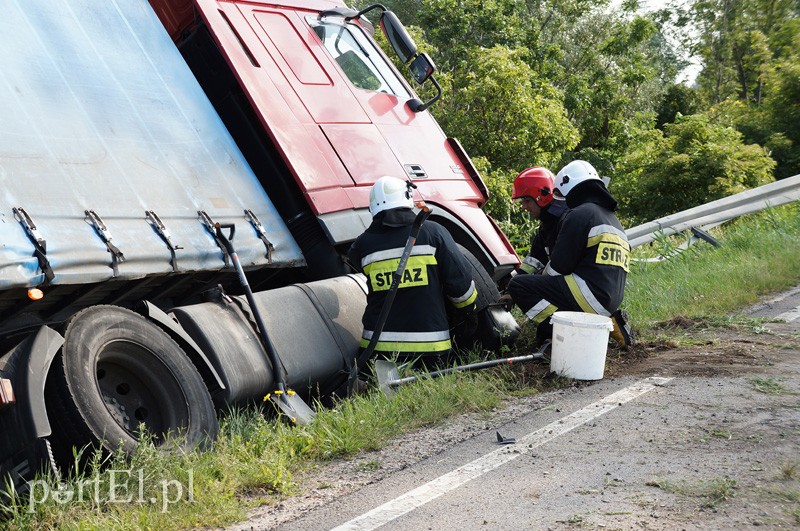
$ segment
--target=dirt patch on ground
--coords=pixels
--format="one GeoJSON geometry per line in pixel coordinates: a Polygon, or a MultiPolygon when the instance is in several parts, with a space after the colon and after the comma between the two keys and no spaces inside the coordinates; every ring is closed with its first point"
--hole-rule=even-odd
{"type": "Polygon", "coordinates": [[[772,375],[776,374],[775,362],[787,348],[797,348],[800,338],[791,325],[784,323],[769,323],[766,328],[750,326],[706,327],[700,322],[680,318],[669,323],[663,327],[668,338],[651,341],[640,341],[626,351],[610,348],[607,359],[606,378],[631,375],[690,376],[734,376],[745,371],[772,375]]]}

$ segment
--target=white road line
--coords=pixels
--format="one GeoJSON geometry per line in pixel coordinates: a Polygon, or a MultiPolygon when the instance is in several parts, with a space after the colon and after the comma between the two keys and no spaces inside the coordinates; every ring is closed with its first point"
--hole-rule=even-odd
{"type": "Polygon", "coordinates": [[[611,411],[621,405],[670,381],[672,378],[650,377],[612,394],[517,440],[514,446],[504,446],[431,481],[335,528],[331,531],[366,531],[373,530],[394,520],[484,474],[491,471],[568,432],[591,420],[611,411]]]}
{"type": "Polygon", "coordinates": [[[800,287],[796,287],[784,292],[773,298],[762,302],[764,306],[776,303],[781,301],[787,298],[795,295],[800,293],[800,287]]]}
{"type": "MultiPolygon", "coordinates": [[[[800,287],[795,287],[785,292],[784,292],[773,298],[762,302],[750,308],[747,314],[751,314],[771,309],[773,305],[790,297],[800,294],[800,287]]],[[[795,310],[790,311],[785,313],[791,313],[795,310]]],[[[780,319],[781,315],[776,318],[780,319]]],[[[799,306],[796,310],[800,310],[799,306]]]]}
{"type": "Polygon", "coordinates": [[[782,313],[775,317],[775,320],[789,322],[791,322],[799,318],[800,318],[800,306],[786,312],[782,313]]]}

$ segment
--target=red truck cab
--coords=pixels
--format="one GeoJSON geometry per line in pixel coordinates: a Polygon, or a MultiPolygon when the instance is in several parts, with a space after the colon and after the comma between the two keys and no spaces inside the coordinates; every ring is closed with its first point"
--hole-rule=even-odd
{"type": "Polygon", "coordinates": [[[428,110],[415,112],[408,102],[417,99],[415,92],[372,38],[372,28],[365,18],[333,1],[317,0],[275,3],[228,0],[150,0],[154,8],[217,109],[301,247],[313,272],[322,277],[337,273],[336,262],[349,245],[369,224],[368,198],[371,185],[384,174],[412,180],[422,200],[434,208],[432,218],[446,226],[457,241],[475,257],[494,281],[516,268],[520,260],[499,228],[481,209],[488,197],[485,185],[458,141],[447,137],[428,110]],[[219,68],[208,69],[208,62],[219,62],[219,68]]]}

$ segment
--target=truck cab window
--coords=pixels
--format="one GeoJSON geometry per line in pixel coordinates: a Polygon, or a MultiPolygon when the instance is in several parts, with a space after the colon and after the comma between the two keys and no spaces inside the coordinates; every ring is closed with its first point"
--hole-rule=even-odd
{"type": "Polygon", "coordinates": [[[386,93],[395,95],[401,98],[410,98],[411,96],[371,41],[357,27],[351,28],[347,26],[326,21],[322,22],[316,19],[308,18],[309,23],[335,61],[352,84],[360,89],[386,93]]]}

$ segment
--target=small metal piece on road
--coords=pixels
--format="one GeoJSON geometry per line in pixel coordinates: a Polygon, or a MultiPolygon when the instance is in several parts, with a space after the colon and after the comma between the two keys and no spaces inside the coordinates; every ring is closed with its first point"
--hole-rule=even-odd
{"type": "Polygon", "coordinates": [[[498,432],[500,431],[496,431],[497,444],[499,445],[503,445],[512,444],[516,443],[516,439],[511,437],[507,438],[503,436],[498,432]]]}

